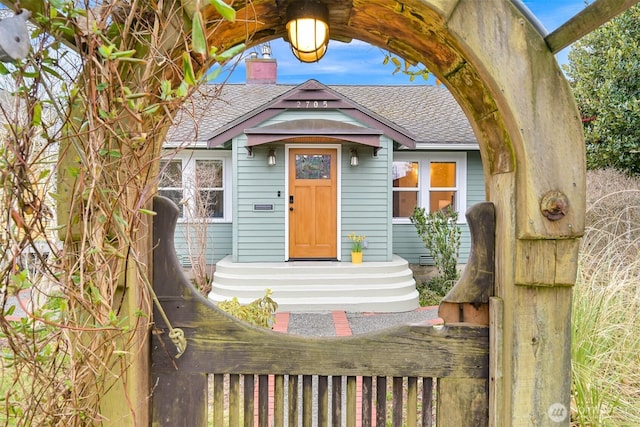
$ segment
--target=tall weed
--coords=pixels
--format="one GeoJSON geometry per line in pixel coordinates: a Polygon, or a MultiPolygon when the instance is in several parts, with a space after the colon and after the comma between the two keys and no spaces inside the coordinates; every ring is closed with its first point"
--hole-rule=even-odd
{"type": "Polygon", "coordinates": [[[573,426],[640,426],[640,309],[640,181],[631,179],[612,171],[595,171],[589,173],[588,185],[587,225],[581,249],[579,268],[573,303],[572,361],[573,399],[573,426]]]}

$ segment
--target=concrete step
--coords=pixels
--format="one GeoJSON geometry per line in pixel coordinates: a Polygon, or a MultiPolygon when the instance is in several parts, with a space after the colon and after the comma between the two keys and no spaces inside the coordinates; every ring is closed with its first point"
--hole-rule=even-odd
{"type": "Polygon", "coordinates": [[[408,269],[404,271],[388,273],[370,272],[363,270],[357,274],[351,274],[315,271],[311,273],[296,273],[288,272],[284,274],[276,271],[272,273],[264,273],[260,275],[247,275],[239,273],[233,273],[235,274],[215,272],[214,277],[215,283],[221,285],[247,285],[248,281],[264,288],[268,288],[288,286],[302,286],[311,287],[320,285],[333,287],[333,285],[341,286],[346,285],[354,286],[365,285],[386,284],[409,280],[413,280],[412,271],[408,269]]]}
{"type": "Polygon", "coordinates": [[[361,264],[353,264],[348,261],[295,261],[276,263],[232,263],[230,255],[220,260],[216,265],[216,272],[223,273],[233,274],[240,271],[245,275],[253,275],[260,276],[264,274],[307,274],[307,275],[326,271],[329,266],[332,271],[339,272],[339,274],[361,274],[366,271],[372,274],[379,272],[388,273],[405,271],[408,267],[408,262],[400,257],[396,256],[389,262],[364,262],[361,264]]]}
{"type": "Polygon", "coordinates": [[[296,312],[333,310],[395,312],[412,310],[418,308],[418,295],[412,273],[405,259],[395,256],[391,262],[365,262],[361,264],[352,264],[348,262],[318,262],[260,263],[232,263],[228,257],[217,263],[209,299],[216,303],[236,297],[241,303],[245,304],[263,296],[267,288],[272,289],[272,297],[279,305],[278,311],[289,311],[296,312]]]}
{"type": "Polygon", "coordinates": [[[338,294],[344,297],[351,296],[360,296],[363,288],[377,296],[394,296],[404,292],[410,292],[415,289],[415,281],[412,279],[402,282],[383,283],[353,286],[353,284],[329,282],[328,280],[326,285],[318,284],[310,285],[304,284],[296,286],[288,285],[280,286],[276,284],[275,286],[264,286],[260,284],[245,285],[241,286],[225,284],[214,282],[215,284],[209,298],[213,300],[220,300],[229,299],[236,297],[244,303],[254,300],[256,294],[261,296],[265,294],[266,289],[271,289],[273,298],[291,298],[296,296],[300,296],[302,287],[306,294],[312,295],[315,297],[329,297],[338,294]]]}

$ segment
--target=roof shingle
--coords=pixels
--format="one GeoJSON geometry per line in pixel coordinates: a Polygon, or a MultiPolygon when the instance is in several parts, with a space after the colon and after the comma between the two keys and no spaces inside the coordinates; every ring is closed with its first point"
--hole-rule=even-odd
{"type": "MultiPolygon", "coordinates": [[[[327,87],[359,105],[366,111],[373,113],[416,136],[416,143],[430,143],[475,144],[476,140],[469,122],[460,107],[447,89],[433,86],[417,85],[406,86],[376,85],[332,85],[327,87]]],[[[177,114],[167,136],[167,142],[171,144],[195,143],[199,145],[206,145],[206,141],[218,134],[239,118],[246,115],[301,85],[259,85],[227,84],[223,86],[213,85],[204,85],[183,107],[177,114]]]]}

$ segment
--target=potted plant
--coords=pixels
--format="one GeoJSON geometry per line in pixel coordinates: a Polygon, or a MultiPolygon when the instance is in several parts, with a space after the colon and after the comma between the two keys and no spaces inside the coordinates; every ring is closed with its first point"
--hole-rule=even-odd
{"type": "Polygon", "coordinates": [[[362,263],[362,256],[363,242],[366,236],[362,235],[358,235],[354,232],[350,234],[349,233],[348,237],[352,242],[351,257],[352,263],[357,264],[362,263]]]}

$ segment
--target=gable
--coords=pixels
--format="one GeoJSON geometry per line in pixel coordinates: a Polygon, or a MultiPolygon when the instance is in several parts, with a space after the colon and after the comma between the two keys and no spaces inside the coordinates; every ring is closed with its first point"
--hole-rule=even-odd
{"type": "MultiPolygon", "coordinates": [[[[230,139],[245,132],[246,129],[255,128],[261,123],[274,117],[287,110],[308,111],[338,110],[377,131],[381,134],[386,134],[399,143],[410,148],[415,148],[415,137],[407,130],[390,122],[315,80],[310,80],[289,91],[270,102],[242,117],[238,118],[235,123],[223,132],[207,140],[207,146],[211,148],[223,144],[230,139]]],[[[301,136],[318,136],[327,131],[331,126],[325,123],[322,130],[317,129],[311,122],[299,122],[290,125],[297,128],[288,130],[301,136]]]]}

